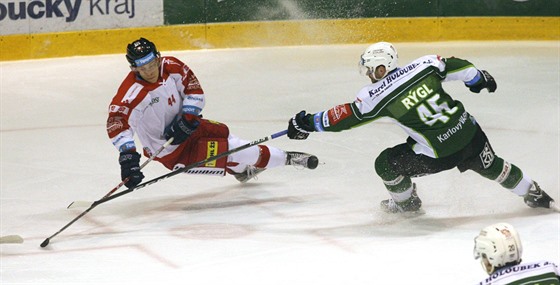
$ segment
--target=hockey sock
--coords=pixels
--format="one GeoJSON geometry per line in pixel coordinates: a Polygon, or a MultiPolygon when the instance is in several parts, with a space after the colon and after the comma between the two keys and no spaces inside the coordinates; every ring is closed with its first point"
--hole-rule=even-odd
{"type": "Polygon", "coordinates": [[[412,183],[410,177],[399,176],[398,178],[392,181],[383,181],[392,199],[396,202],[401,202],[406,200],[410,198],[412,194],[413,188],[414,188],[412,183]]]}
{"type": "Polygon", "coordinates": [[[497,182],[505,188],[520,196],[527,194],[528,190],[531,186],[532,181],[529,177],[524,174],[520,168],[515,165],[508,162],[497,156],[496,155],[494,162],[488,169],[484,169],[480,171],[476,171],[482,176],[497,182]]]}
{"type": "Polygon", "coordinates": [[[259,155],[257,161],[254,166],[258,168],[272,168],[280,166],[284,166],[286,162],[286,153],[282,150],[264,145],[259,145],[259,155]]]}
{"type": "Polygon", "coordinates": [[[254,166],[258,168],[266,168],[269,163],[271,156],[270,151],[268,147],[263,145],[259,145],[259,156],[257,161],[254,166]]]}

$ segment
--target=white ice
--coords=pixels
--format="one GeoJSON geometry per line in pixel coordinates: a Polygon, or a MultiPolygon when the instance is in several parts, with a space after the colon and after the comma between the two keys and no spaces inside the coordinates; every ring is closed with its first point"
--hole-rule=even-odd
{"type": "MultiPolygon", "coordinates": [[[[473,284],[486,277],[479,264],[472,256],[473,239],[482,227],[497,222],[510,222],[520,231],[526,262],[546,259],[560,263],[560,215],[547,210],[527,208],[520,197],[472,172],[460,174],[456,169],[415,180],[426,214],[412,218],[381,213],[378,204],[389,196],[373,168],[374,159],[383,149],[404,142],[406,136],[399,128],[383,120],[343,133],[313,133],[307,141],[292,141],[283,136],[267,143],[284,149],[311,152],[323,162],[315,171],[289,167],[267,170],[254,181],[242,185],[232,177],[176,176],[100,205],[58,235],[43,249],[38,245],[86,209],[65,209],[72,200],[96,201],[120,182],[118,154],[107,137],[105,126],[108,104],[129,69],[123,54],[0,63],[1,91],[1,221],[0,236],[16,234],[25,238],[24,244],[1,244],[0,284],[473,284]]],[[[368,79],[358,74],[357,62],[366,45],[321,46],[185,51],[162,51],[188,63],[199,78],[208,97],[204,117],[228,124],[232,133],[251,141],[285,129],[289,118],[302,109],[314,113],[351,100],[368,79]]],[[[499,83],[497,93],[472,94],[459,82],[446,83],[448,92],[463,103],[480,122],[498,155],[522,169],[559,202],[560,41],[548,42],[500,42],[398,43],[401,65],[425,54],[462,57],[491,72],[499,83]]],[[[168,173],[166,169],[154,162],[144,168],[147,179],[168,173]]]]}

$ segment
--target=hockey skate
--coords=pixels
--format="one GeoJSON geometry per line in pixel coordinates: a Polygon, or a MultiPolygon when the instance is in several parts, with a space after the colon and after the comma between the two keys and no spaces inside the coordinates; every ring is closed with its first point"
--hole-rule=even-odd
{"type": "Polygon", "coordinates": [[[416,190],[416,186],[414,183],[411,197],[406,200],[401,202],[397,202],[392,199],[383,200],[380,204],[383,210],[388,213],[402,213],[406,212],[421,213],[421,209],[422,202],[418,196],[416,190]]]}
{"type": "Polygon", "coordinates": [[[529,207],[534,208],[547,208],[552,209],[556,211],[560,211],[556,205],[554,200],[545,192],[544,192],[536,182],[533,183],[527,194],[524,197],[524,201],[529,207]]]}
{"type": "Polygon", "coordinates": [[[296,152],[290,151],[287,154],[286,165],[302,166],[309,169],[313,169],[317,168],[319,162],[317,157],[316,156],[300,152],[296,152]]]}
{"type": "Polygon", "coordinates": [[[247,166],[243,172],[239,173],[234,173],[233,175],[239,182],[244,183],[254,178],[256,179],[256,176],[260,173],[267,169],[265,168],[260,168],[250,165],[248,166],[247,166]]]}

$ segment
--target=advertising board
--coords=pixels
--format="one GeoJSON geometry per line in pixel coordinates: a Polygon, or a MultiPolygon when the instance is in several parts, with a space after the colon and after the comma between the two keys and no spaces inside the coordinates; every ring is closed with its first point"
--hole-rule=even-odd
{"type": "Polygon", "coordinates": [[[163,26],[163,0],[18,0],[0,0],[0,35],[21,34],[30,34],[56,32],[122,28],[131,27],[163,26]]]}

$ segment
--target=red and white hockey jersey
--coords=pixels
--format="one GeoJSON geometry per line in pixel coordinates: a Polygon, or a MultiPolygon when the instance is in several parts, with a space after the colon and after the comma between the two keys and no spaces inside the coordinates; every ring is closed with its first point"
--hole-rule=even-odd
{"type": "MultiPolygon", "coordinates": [[[[205,99],[203,90],[196,76],[188,66],[175,57],[166,56],[161,58],[160,75],[157,83],[150,83],[139,78],[135,72],[130,72],[120,86],[109,107],[109,116],[107,122],[107,132],[113,144],[120,152],[135,149],[134,134],[138,137],[144,149],[144,153],[148,156],[157,151],[166,141],[164,134],[166,128],[179,114],[188,114],[199,115],[205,105],[205,99]]],[[[164,149],[157,157],[162,158],[175,151],[179,146],[172,145],[164,149]]]]}
{"type": "MultiPolygon", "coordinates": [[[[136,149],[134,137],[138,137],[144,149],[144,155],[150,157],[166,143],[165,130],[177,116],[184,114],[200,115],[205,105],[205,98],[203,90],[197,78],[191,69],[177,58],[166,56],[161,58],[160,75],[157,82],[151,83],[141,79],[135,72],[130,72],[120,86],[109,107],[109,116],[107,122],[107,131],[110,139],[119,152],[136,149]]],[[[185,166],[204,159],[232,148],[236,148],[249,142],[230,134],[227,126],[221,123],[200,119],[200,124],[197,128],[196,132],[183,143],[166,147],[155,159],[169,169],[185,166]]],[[[205,165],[202,167],[224,168],[227,160],[228,169],[238,173],[244,170],[246,166],[251,165],[264,168],[276,167],[285,165],[286,156],[285,152],[277,148],[260,145],[236,152],[214,162],[205,165]]]]}

